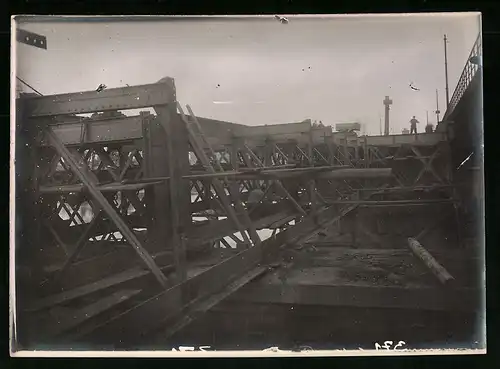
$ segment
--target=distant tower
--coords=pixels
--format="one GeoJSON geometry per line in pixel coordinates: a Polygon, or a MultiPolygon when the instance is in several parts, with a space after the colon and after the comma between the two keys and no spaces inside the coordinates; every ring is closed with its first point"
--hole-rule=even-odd
{"type": "Polygon", "coordinates": [[[383,102],[385,106],[385,130],[384,135],[389,135],[389,119],[390,105],[394,102],[388,97],[390,96],[385,96],[385,98],[383,102]]]}

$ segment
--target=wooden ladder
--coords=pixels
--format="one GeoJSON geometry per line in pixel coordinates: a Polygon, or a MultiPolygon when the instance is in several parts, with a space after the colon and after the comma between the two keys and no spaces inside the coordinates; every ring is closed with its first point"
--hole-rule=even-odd
{"type": "MultiPolygon", "coordinates": [[[[213,179],[213,186],[220,201],[229,218],[234,224],[242,235],[244,243],[249,247],[252,241],[254,245],[259,245],[261,241],[259,236],[247,212],[240,199],[239,194],[230,184],[225,176],[222,181],[217,178],[213,179]],[[227,185],[226,186],[234,204],[234,209],[231,204],[231,200],[228,196],[223,185],[227,185]],[[246,233],[246,229],[249,231],[251,242],[246,233]],[[240,218],[245,223],[246,227],[240,222],[240,218]]],[[[211,146],[203,132],[200,124],[189,105],[185,106],[190,114],[186,116],[181,106],[178,102],[178,109],[188,131],[190,143],[196,155],[208,173],[224,172],[224,171],[211,146]],[[211,158],[214,163],[212,165],[211,158]]]]}

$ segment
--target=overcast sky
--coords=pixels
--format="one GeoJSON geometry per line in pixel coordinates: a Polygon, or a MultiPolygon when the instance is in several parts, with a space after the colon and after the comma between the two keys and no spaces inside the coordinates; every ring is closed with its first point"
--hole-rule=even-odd
{"type": "Polygon", "coordinates": [[[365,124],[367,134],[379,134],[379,117],[383,117],[385,95],[390,95],[394,102],[391,111],[391,131],[396,134],[409,125],[408,121],[414,114],[424,125],[428,109],[430,121],[435,122],[435,90],[439,89],[441,110],[444,111],[445,95],[443,33],[448,35],[449,80],[451,96],[480,28],[480,16],[474,13],[432,15],[340,17],[289,17],[289,24],[282,24],[272,17],[249,20],[222,19],[142,22],[38,22],[22,23],[22,28],[46,35],[48,51],[17,43],[17,75],[46,95],[96,89],[101,82],[109,87],[153,83],[166,76],[175,78],[179,103],[191,105],[196,115],[250,125],[296,122],[309,118],[331,125],[336,123],[358,121],[365,124]],[[421,91],[409,89],[410,81],[421,91]]]}

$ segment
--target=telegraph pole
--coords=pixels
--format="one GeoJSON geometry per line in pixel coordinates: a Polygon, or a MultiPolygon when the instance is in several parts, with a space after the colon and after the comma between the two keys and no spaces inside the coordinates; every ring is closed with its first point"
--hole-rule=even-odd
{"type": "Polygon", "coordinates": [[[444,38],[444,60],[445,70],[445,74],[446,102],[446,107],[448,107],[449,103],[449,90],[448,75],[448,71],[447,52],[447,37],[445,33],[444,38]]]}

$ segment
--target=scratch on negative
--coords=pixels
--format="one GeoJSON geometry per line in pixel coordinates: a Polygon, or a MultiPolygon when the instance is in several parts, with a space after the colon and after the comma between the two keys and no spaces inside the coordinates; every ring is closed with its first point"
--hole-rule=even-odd
{"type": "Polygon", "coordinates": [[[470,153],[468,157],[464,160],[461,163],[457,168],[457,170],[467,162],[471,157],[474,153],[473,151],[472,153],[470,153]]]}

